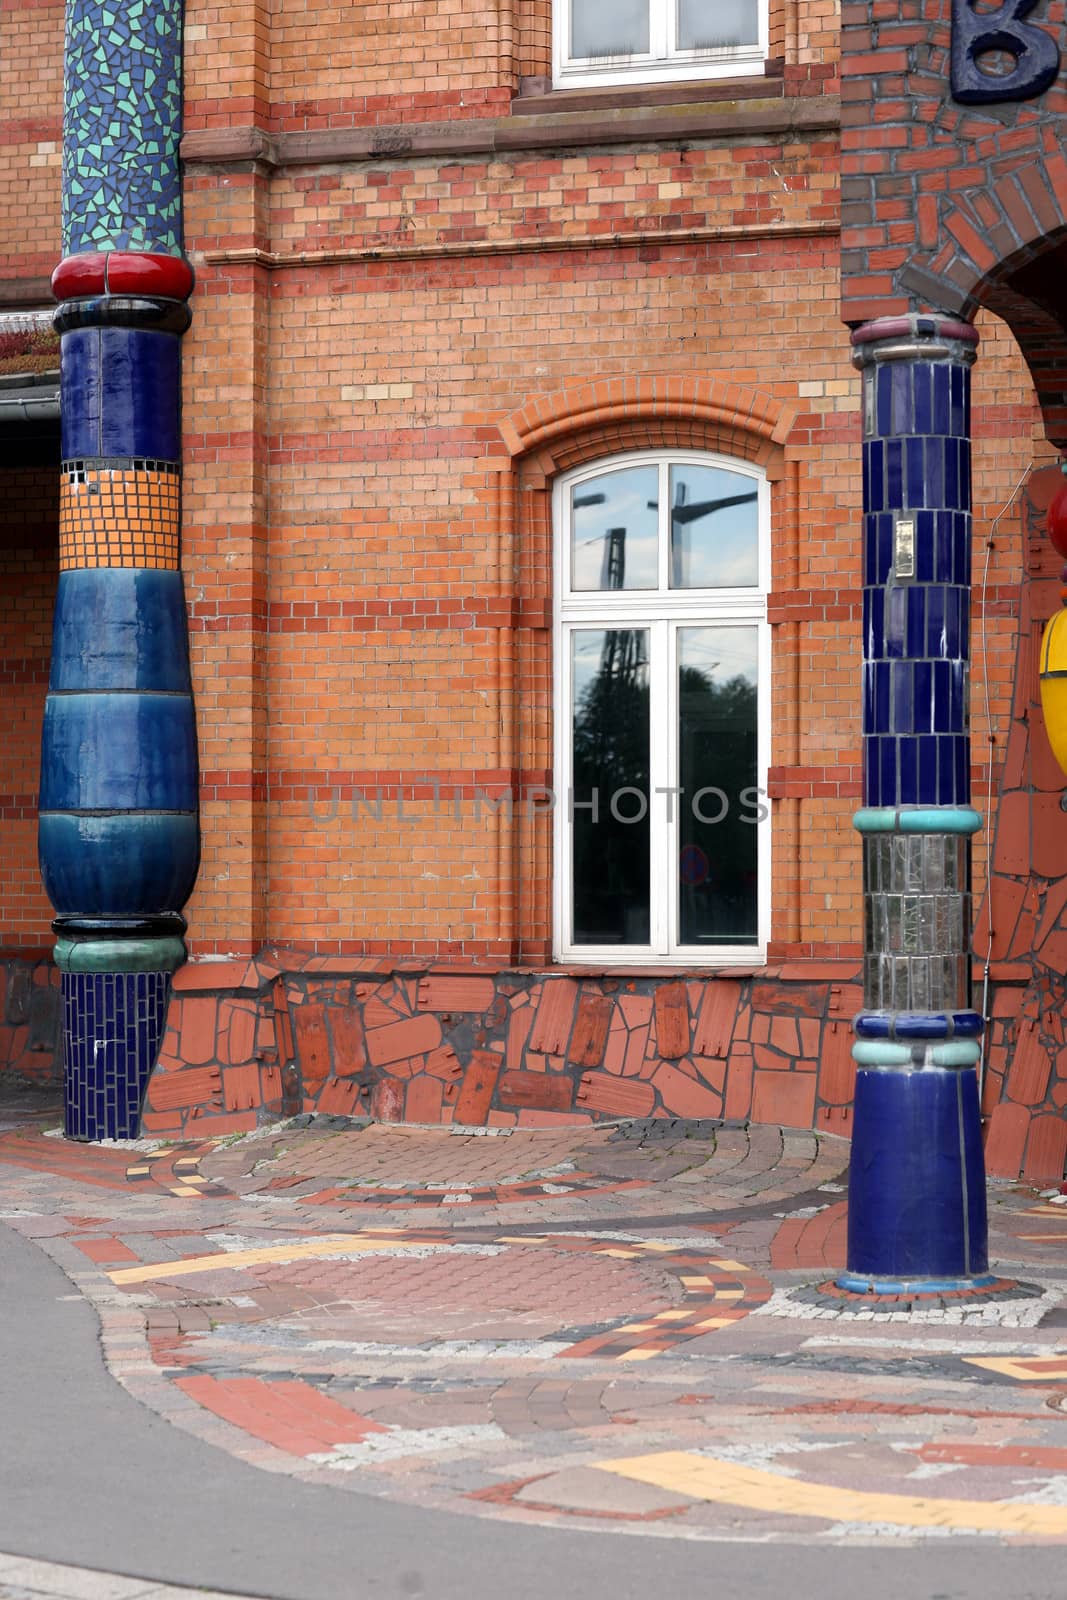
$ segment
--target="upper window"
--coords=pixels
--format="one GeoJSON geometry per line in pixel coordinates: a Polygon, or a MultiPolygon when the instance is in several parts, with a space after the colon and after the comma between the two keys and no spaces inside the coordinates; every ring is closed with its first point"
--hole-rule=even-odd
{"type": "Polygon", "coordinates": [[[768,677],[766,603],[768,493],[764,474],[750,465],[707,455],[679,454],[618,457],[567,476],[556,486],[556,776],[555,904],[557,957],[572,960],[715,962],[751,960],[766,942],[769,905],[769,845],[766,797],[768,677]]]}
{"type": "Polygon", "coordinates": [[[665,79],[698,79],[752,73],[767,56],[767,0],[609,0],[554,0],[556,82],[557,87],[606,85],[665,79]]]}

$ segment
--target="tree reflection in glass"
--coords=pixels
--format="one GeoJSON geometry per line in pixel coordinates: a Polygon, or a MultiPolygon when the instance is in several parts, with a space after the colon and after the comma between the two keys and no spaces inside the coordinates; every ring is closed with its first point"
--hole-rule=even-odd
{"type": "Polygon", "coordinates": [[[572,807],[573,943],[595,945],[644,945],[650,942],[650,785],[649,630],[637,629],[580,629],[572,634],[572,702],[573,724],[572,807]]]}
{"type": "Polygon", "coordinates": [[[757,630],[753,627],[685,627],[678,632],[679,750],[678,782],[683,791],[679,807],[679,940],[683,945],[756,944],[758,935],[757,864],[757,630]]]}

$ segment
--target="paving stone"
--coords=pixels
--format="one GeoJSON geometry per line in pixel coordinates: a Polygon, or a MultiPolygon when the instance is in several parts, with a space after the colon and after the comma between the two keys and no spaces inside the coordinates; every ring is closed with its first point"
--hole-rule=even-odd
{"type": "Polygon", "coordinates": [[[532,1503],[551,1506],[565,1511],[629,1517],[644,1516],[663,1511],[688,1508],[694,1503],[692,1498],[669,1490],[622,1479],[615,1481],[614,1475],[586,1467],[571,1467],[542,1477],[518,1491],[513,1497],[516,1504],[532,1503]]]}

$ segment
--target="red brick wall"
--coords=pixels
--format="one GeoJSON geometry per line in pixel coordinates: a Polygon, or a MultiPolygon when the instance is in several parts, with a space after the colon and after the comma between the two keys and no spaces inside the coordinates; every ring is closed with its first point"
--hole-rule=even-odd
{"type": "Polygon", "coordinates": [[[0,467],[3,513],[0,541],[0,694],[3,706],[4,736],[0,746],[0,949],[36,948],[49,943],[51,914],[37,868],[36,837],[41,728],[50,662],[52,615],[57,577],[58,515],[58,473],[51,467],[17,470],[0,467]]]}
{"type": "MultiPolygon", "coordinates": [[[[761,1065],[769,1089],[748,1110],[789,1119],[842,1101],[823,1092],[832,1004],[825,962],[853,974],[859,951],[859,848],[849,823],[859,797],[859,398],[839,301],[837,35],[831,0],[780,0],[772,6],[769,76],[705,88],[546,93],[551,66],[548,0],[509,1],[469,12],[313,3],[291,16],[252,0],[187,9],[186,230],[198,277],[185,365],[185,565],[203,772],[204,866],[189,911],[193,955],[254,957],[270,941],[299,949],[291,963],[338,958],[337,992],[301,976],[293,1012],[357,1007],[360,1028],[393,1026],[367,1006],[422,1008],[388,976],[351,990],[376,961],[543,966],[551,949],[549,822],[475,813],[476,791],[543,783],[552,769],[549,492],[554,474],[609,451],[681,444],[760,459],[772,480],[774,891],[769,973],[744,983],[783,986],[816,982],[822,1042],[760,1039],[738,1021],[718,1096],[758,1044],[792,1063],[761,1065]],[[381,799],[382,818],[354,811],[356,789],[381,799]]],[[[925,149],[951,152],[976,129],[902,111],[890,45],[864,64],[859,33],[849,33],[845,238],[849,316],[912,303],[902,278],[920,226],[924,267],[959,293],[967,239],[951,229],[982,187],[955,157],[952,210],[925,149]]],[[[1003,512],[1018,480],[1049,457],[1023,352],[988,310],[975,380],[976,601],[975,788],[979,804],[999,791],[1011,725],[1023,556],[1019,505],[1003,512]]],[[[168,1129],[198,1103],[227,1118],[350,1092],[318,1046],[279,1046],[270,976],[261,964],[222,1018],[222,969],[193,964],[181,989],[152,1111],[168,1129]]],[[[27,68],[0,86],[0,182],[24,196],[0,221],[10,292],[58,256],[59,6],[49,3],[0,12],[0,40],[27,68]]],[[[943,94],[943,63],[933,54],[918,86],[925,108],[943,94]]],[[[413,1070],[403,1093],[422,1116],[437,1093],[413,1070]]],[[[563,1052],[556,1072],[578,1095],[578,1065],[563,1052]]],[[[396,1114],[398,1090],[371,1087],[382,1114],[396,1114]]],[[[695,1030],[713,980],[687,998],[695,1030]]],[[[531,1113],[493,1089],[493,1114],[531,1113]]],[[[15,852],[27,882],[33,865],[28,833],[15,852]]],[[[864,27],[865,7],[847,10],[848,29],[864,27]]]]}

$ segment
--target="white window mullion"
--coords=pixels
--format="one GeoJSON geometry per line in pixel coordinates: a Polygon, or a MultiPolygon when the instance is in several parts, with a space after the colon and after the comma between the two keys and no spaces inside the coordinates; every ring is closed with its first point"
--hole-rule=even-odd
{"type": "MultiPolygon", "coordinates": [[[[679,927],[679,884],[678,863],[679,811],[686,797],[676,794],[670,797],[669,821],[666,816],[662,830],[666,857],[663,868],[662,879],[667,905],[667,954],[677,950],[679,927]]],[[[678,622],[672,622],[668,625],[669,647],[668,652],[667,701],[665,718],[668,771],[666,784],[677,789],[679,770],[679,727],[678,622]]]]}
{"type": "Polygon", "coordinates": [[[554,731],[555,773],[554,841],[553,860],[554,953],[557,957],[573,944],[572,845],[567,800],[571,785],[572,726],[571,707],[571,654],[570,627],[557,623],[554,634],[555,677],[556,681],[554,731]]]}
{"type": "Polygon", "coordinates": [[[649,807],[653,825],[651,829],[651,911],[652,947],[657,954],[666,955],[670,947],[669,896],[667,888],[669,863],[667,837],[662,824],[668,796],[655,792],[670,784],[670,720],[671,702],[669,683],[671,642],[669,623],[660,620],[650,628],[650,741],[650,782],[649,807]]]}
{"type": "Polygon", "coordinates": [[[665,61],[673,53],[674,47],[673,41],[675,30],[673,19],[673,11],[677,0],[649,0],[650,10],[650,44],[652,57],[658,61],[665,61]]]}

